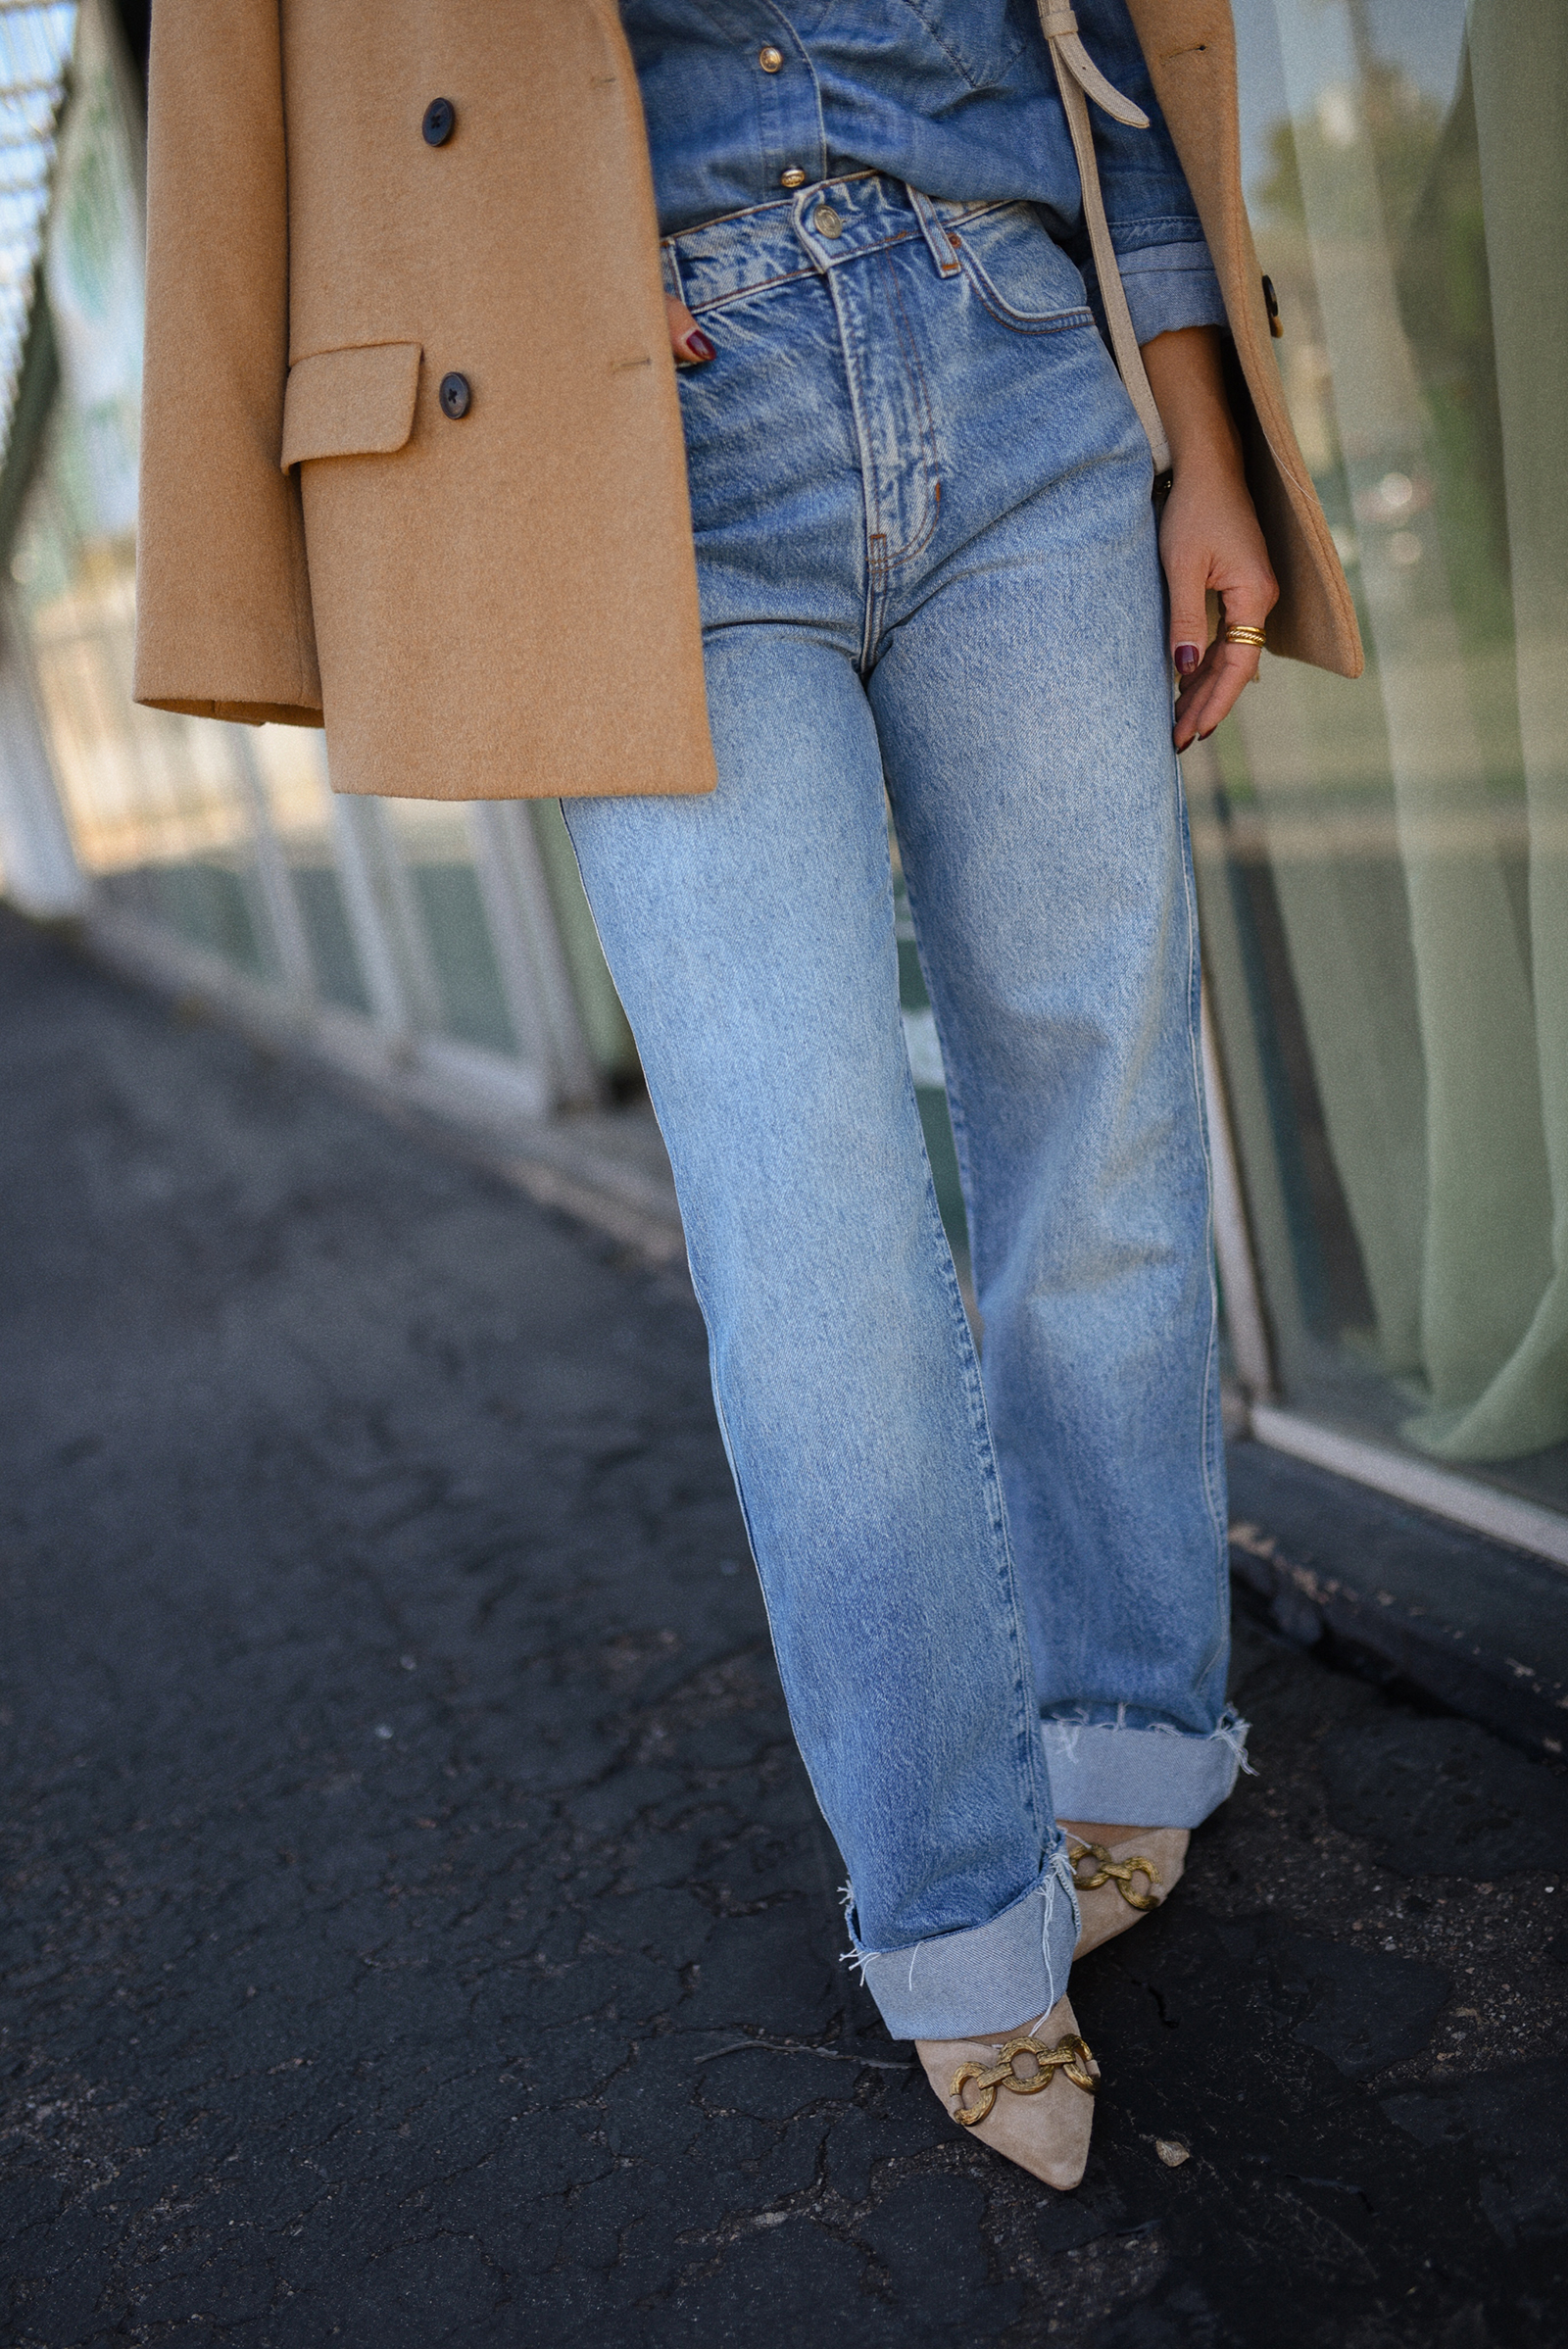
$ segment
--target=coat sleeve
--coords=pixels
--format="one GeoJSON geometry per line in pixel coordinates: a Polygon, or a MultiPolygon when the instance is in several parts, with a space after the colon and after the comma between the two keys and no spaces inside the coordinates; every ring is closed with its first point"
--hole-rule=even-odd
{"type": "Polygon", "coordinates": [[[159,0],[153,11],[149,99],[147,306],[138,531],[135,700],[155,707],[250,722],[322,723],[298,478],[279,467],[288,355],[288,228],[279,0],[159,0]]]}

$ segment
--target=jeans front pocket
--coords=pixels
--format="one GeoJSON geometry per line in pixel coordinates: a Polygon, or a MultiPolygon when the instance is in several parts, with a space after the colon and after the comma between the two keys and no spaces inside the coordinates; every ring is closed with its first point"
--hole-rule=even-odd
{"type": "Polygon", "coordinates": [[[1035,206],[1021,202],[997,207],[970,219],[960,219],[953,232],[960,262],[986,308],[1002,323],[1020,332],[1040,333],[1094,324],[1082,277],[1074,263],[1048,232],[1035,206]]]}

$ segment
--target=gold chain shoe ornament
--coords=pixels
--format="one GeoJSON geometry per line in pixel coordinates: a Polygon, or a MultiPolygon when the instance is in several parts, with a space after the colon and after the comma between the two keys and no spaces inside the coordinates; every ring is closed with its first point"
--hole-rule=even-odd
{"type": "Polygon", "coordinates": [[[1142,1913],[1155,1908],[1162,1903],[1158,1888],[1161,1880],[1152,1861],[1138,1853],[1117,1861],[1102,1843],[1086,1843],[1068,1837],[1067,1854],[1073,1869],[1075,1889],[1081,1893],[1100,1888],[1112,1882],[1124,1902],[1142,1913]],[[1146,1879],[1149,1889],[1141,1893],[1132,1889],[1134,1878],[1140,1874],[1146,1879]],[[1088,1875],[1081,1874],[1081,1863],[1091,1861],[1094,1872],[1088,1875]]]}
{"type": "Polygon", "coordinates": [[[1072,2191],[1084,2178],[1097,2107],[1098,2067],[1082,2035],[1069,1999],[1064,1994],[1045,2013],[1004,2031],[951,2039],[914,2042],[929,2086],[941,2104],[947,2126],[957,2123],[971,2146],[983,2146],[1057,2191],[1072,2191]],[[1062,2072],[1070,2086],[1054,2094],[1041,2093],[1062,2072]]]}
{"type": "Polygon", "coordinates": [[[950,2094],[957,2105],[953,2117],[962,2126],[971,2128],[986,2120],[994,2108],[999,2087],[1020,2095],[1035,2095],[1049,2086],[1057,2070],[1078,2088],[1092,2095],[1098,2092],[1100,2079],[1091,2068],[1094,2058],[1087,2042],[1079,2035],[1067,2034],[1052,2048],[1028,2035],[1015,2036],[1001,2047],[996,2062],[988,2066],[971,2061],[960,2065],[953,2077],[950,2094]],[[1026,2053],[1034,2057],[1037,2069],[1021,2076],[1015,2069],[1016,2057],[1026,2053]],[[964,2103],[964,2088],[972,2081],[980,2092],[974,2105],[964,2103]]]}

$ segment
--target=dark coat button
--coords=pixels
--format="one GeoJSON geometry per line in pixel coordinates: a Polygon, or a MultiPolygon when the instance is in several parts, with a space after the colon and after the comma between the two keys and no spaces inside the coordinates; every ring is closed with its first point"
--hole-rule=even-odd
{"type": "Polygon", "coordinates": [[[1266,274],[1260,279],[1272,337],[1281,339],[1284,333],[1277,297],[1271,278],[1266,274]]]}
{"type": "Polygon", "coordinates": [[[450,99],[439,97],[430,102],[425,111],[422,122],[422,133],[425,141],[433,147],[440,147],[450,138],[456,123],[456,108],[450,99]]]}
{"type": "Polygon", "coordinates": [[[439,399],[443,414],[455,420],[464,417],[468,411],[471,399],[471,389],[467,378],[460,372],[450,372],[442,378],[439,388],[439,399]]]}

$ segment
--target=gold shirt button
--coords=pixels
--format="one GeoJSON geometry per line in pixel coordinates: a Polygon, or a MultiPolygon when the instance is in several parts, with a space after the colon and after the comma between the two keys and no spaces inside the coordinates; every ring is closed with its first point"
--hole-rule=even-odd
{"type": "Polygon", "coordinates": [[[781,69],[784,62],[783,53],[776,47],[768,45],[761,48],[758,61],[762,71],[768,73],[777,73],[781,69]]]}
{"type": "Polygon", "coordinates": [[[780,180],[781,185],[788,189],[797,189],[806,184],[808,175],[802,168],[791,166],[781,173],[780,180]]]}

